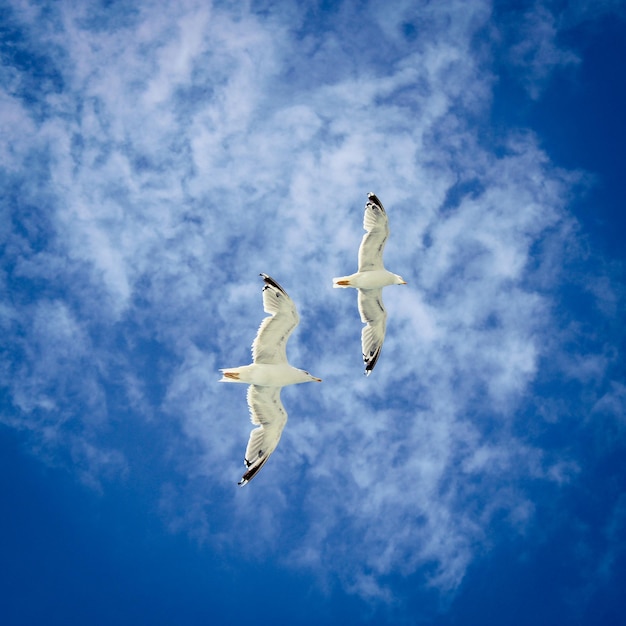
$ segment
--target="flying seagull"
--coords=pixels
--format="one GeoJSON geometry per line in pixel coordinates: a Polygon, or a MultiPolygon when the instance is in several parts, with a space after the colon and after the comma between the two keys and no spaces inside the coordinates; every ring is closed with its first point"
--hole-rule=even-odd
{"type": "Polygon", "coordinates": [[[292,367],[288,362],[286,354],[286,345],[289,337],[299,322],[299,316],[294,303],[282,287],[268,275],[260,274],[265,282],[262,293],[264,311],[271,314],[263,319],[252,345],[253,364],[220,370],[223,375],[219,382],[232,382],[249,384],[247,399],[251,420],[257,427],[252,429],[245,454],[244,461],[247,469],[238,485],[243,486],[255,476],[276,448],[287,420],[287,415],[280,398],[281,388],[286,385],[310,382],[321,382],[321,379],[315,377],[303,370],[292,367]]]}
{"type": "Polygon", "coordinates": [[[338,288],[355,287],[358,291],[358,306],[362,322],[367,324],[362,331],[362,350],[366,376],[371,373],[379,357],[385,337],[387,315],[382,298],[382,287],[395,284],[406,284],[402,277],[385,270],[383,263],[383,251],[389,234],[388,217],[382,204],[374,193],[368,193],[368,200],[365,206],[363,228],[367,231],[362,240],[358,256],[358,271],[352,275],[333,278],[333,287],[338,288]]]}

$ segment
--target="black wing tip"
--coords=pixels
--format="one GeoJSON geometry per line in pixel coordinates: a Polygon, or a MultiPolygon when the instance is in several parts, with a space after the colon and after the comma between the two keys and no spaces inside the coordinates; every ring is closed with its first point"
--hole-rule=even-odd
{"type": "Polygon", "coordinates": [[[366,366],[364,374],[369,377],[376,364],[380,355],[382,348],[382,346],[378,348],[378,349],[368,356],[369,355],[363,355],[363,359],[366,366]]]}
{"type": "Polygon", "coordinates": [[[283,293],[283,294],[287,295],[287,293],[281,285],[268,275],[263,273],[258,274],[263,278],[266,285],[269,285],[277,289],[283,293]]]}
{"type": "Polygon", "coordinates": [[[238,483],[239,486],[243,486],[250,482],[259,471],[264,465],[270,456],[268,455],[263,458],[261,462],[255,465],[246,459],[244,459],[244,463],[249,469],[243,475],[241,479],[238,483]]]}
{"type": "Polygon", "coordinates": [[[368,204],[374,204],[378,206],[384,213],[386,211],[385,210],[379,198],[372,192],[367,193],[368,199],[368,204]]]}

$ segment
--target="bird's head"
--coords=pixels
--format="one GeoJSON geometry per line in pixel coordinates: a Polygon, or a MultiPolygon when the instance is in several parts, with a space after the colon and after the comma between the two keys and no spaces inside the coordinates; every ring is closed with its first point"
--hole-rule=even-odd
{"type": "Polygon", "coordinates": [[[303,382],[322,382],[322,379],[316,377],[310,374],[309,372],[302,370],[303,376],[304,378],[303,382]]]}

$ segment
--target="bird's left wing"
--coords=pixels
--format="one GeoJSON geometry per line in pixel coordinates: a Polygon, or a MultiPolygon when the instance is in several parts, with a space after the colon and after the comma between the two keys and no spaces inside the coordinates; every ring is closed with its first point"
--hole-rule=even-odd
{"type": "Polygon", "coordinates": [[[368,192],[368,200],[365,207],[363,223],[363,228],[367,231],[363,238],[359,249],[358,260],[358,271],[379,270],[384,269],[383,260],[383,252],[389,233],[389,228],[387,215],[382,204],[375,194],[368,192]]]}
{"type": "Polygon", "coordinates": [[[263,319],[252,346],[252,355],[254,363],[267,363],[271,364],[287,362],[286,349],[287,340],[299,322],[299,316],[295,304],[281,286],[266,274],[261,274],[265,283],[262,291],[264,311],[271,314],[263,319]]]}
{"type": "Polygon", "coordinates": [[[367,324],[362,330],[362,352],[365,365],[365,374],[369,375],[375,366],[381,352],[386,332],[386,322],[387,314],[382,299],[382,288],[378,289],[366,290],[358,289],[358,307],[361,317],[361,321],[367,324]]]}
{"type": "Polygon", "coordinates": [[[245,454],[244,461],[247,469],[238,485],[243,486],[253,478],[263,466],[277,446],[287,420],[287,415],[280,398],[281,387],[263,387],[255,385],[250,385],[247,394],[247,400],[250,412],[251,422],[258,426],[251,431],[245,454]]]}

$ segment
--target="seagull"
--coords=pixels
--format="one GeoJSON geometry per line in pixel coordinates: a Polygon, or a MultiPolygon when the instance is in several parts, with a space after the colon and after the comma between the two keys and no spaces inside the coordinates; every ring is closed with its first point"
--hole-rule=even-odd
{"type": "Polygon", "coordinates": [[[383,264],[383,251],[389,234],[388,217],[382,204],[376,195],[370,192],[365,207],[363,227],[367,232],[363,237],[358,253],[358,271],[352,275],[333,278],[333,287],[338,288],[355,287],[358,291],[358,307],[362,322],[367,324],[362,331],[362,352],[365,365],[365,375],[370,375],[379,357],[385,337],[387,315],[382,298],[382,287],[395,284],[406,284],[402,277],[386,270],[383,264]]]}
{"type": "Polygon", "coordinates": [[[277,446],[287,420],[287,415],[280,398],[282,386],[310,382],[321,382],[320,378],[315,377],[306,371],[292,367],[288,362],[286,354],[286,345],[289,337],[300,321],[295,304],[281,286],[269,276],[262,273],[264,284],[262,293],[264,312],[271,314],[263,319],[252,345],[253,363],[249,365],[219,370],[223,375],[219,382],[229,382],[249,384],[247,399],[251,422],[258,426],[252,429],[246,450],[244,460],[247,469],[238,485],[242,486],[248,483],[261,469],[277,446]]]}

